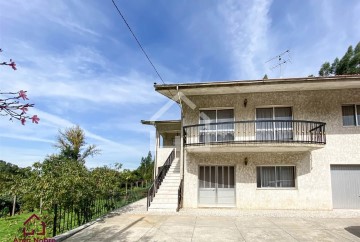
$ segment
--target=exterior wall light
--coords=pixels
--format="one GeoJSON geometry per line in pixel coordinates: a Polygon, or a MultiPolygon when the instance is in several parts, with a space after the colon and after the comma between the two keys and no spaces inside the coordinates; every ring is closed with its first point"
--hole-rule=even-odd
{"type": "Polygon", "coordinates": [[[244,101],[244,107],[248,106],[247,105],[248,100],[245,98],[244,101]]]}
{"type": "Polygon", "coordinates": [[[246,157],[245,156],[244,161],[245,166],[247,166],[248,162],[248,158],[246,157]]]}

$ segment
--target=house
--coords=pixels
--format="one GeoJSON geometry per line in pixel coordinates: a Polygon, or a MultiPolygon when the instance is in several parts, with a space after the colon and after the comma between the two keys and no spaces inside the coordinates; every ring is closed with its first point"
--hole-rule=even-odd
{"type": "Polygon", "coordinates": [[[284,209],[329,210],[335,208],[360,209],[360,75],[355,75],[343,76],[296,78],[257,80],[155,85],[155,90],[178,103],[181,108],[181,121],[143,121],[144,124],[154,125],[157,131],[155,176],[159,178],[157,184],[149,193],[149,209],[176,209],[179,199],[183,208],[226,207],[242,209],[284,209]],[[158,174],[162,167],[166,169],[158,174]]]}

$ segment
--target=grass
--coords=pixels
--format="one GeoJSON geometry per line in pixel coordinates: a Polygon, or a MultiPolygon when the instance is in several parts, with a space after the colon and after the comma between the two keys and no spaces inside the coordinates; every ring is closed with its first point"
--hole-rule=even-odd
{"type": "MultiPolygon", "coordinates": [[[[21,215],[16,214],[15,216],[4,218],[0,218],[0,242],[14,241],[14,237],[23,238],[22,233],[23,223],[34,213],[38,215],[47,225],[46,234],[46,238],[52,238],[52,218],[53,214],[46,214],[40,215],[38,210],[33,212],[26,212],[19,214],[21,215]]],[[[148,188],[133,188],[133,190],[129,192],[129,196],[126,200],[122,199],[115,201],[115,209],[122,207],[128,204],[136,201],[144,197],[148,188]]],[[[58,220],[61,224],[65,223],[65,227],[57,233],[61,233],[78,226],[75,224],[75,216],[73,212],[66,212],[63,216],[59,216],[59,220],[58,220]],[[74,224],[68,224],[71,217],[74,217],[74,224]],[[64,219],[61,219],[66,217],[66,221],[62,220],[64,219]]],[[[99,217],[108,213],[110,211],[104,210],[100,210],[92,219],[99,217]]],[[[106,200],[98,200],[97,205],[101,207],[106,203],[106,200]]]]}
{"type": "MultiPolygon", "coordinates": [[[[4,218],[4,217],[0,218],[0,242],[4,242],[13,241],[15,237],[22,238],[22,232],[21,232],[24,225],[23,224],[31,215],[35,213],[35,214],[39,215],[38,211],[33,211],[35,212],[25,212],[20,214],[17,214],[14,216],[4,218]]],[[[50,232],[48,228],[47,230],[47,234],[50,232]]],[[[48,234],[46,237],[50,237],[48,234]]]]}

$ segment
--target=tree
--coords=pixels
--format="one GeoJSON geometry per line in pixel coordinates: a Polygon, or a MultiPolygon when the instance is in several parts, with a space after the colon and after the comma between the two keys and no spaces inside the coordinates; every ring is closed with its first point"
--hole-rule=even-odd
{"type": "Polygon", "coordinates": [[[85,139],[85,133],[78,125],[71,128],[65,129],[65,132],[59,131],[60,134],[57,139],[57,143],[54,146],[60,149],[60,153],[67,158],[76,160],[84,163],[86,158],[90,156],[93,156],[100,153],[100,150],[96,148],[96,145],[90,145],[84,148],[86,144],[85,139]]]}
{"type": "Polygon", "coordinates": [[[329,62],[325,62],[321,67],[321,69],[319,71],[319,75],[322,76],[328,76],[330,75],[332,71],[331,70],[331,66],[329,62]]]}
{"type": "Polygon", "coordinates": [[[154,166],[154,161],[153,161],[151,152],[149,151],[147,156],[146,157],[142,157],[141,160],[140,165],[137,169],[139,174],[140,174],[142,180],[151,180],[152,178],[154,166]]]}
{"type": "Polygon", "coordinates": [[[328,62],[323,63],[319,71],[319,75],[322,76],[339,75],[343,75],[360,74],[360,42],[356,45],[355,49],[350,45],[347,50],[343,57],[339,60],[339,58],[335,58],[332,64],[328,62]]]}
{"type": "MultiPolygon", "coordinates": [[[[27,91],[21,90],[17,92],[10,92],[4,91],[6,92],[0,90],[0,116],[9,116],[11,120],[15,119],[20,120],[22,125],[25,125],[26,120],[30,120],[34,123],[38,124],[40,118],[36,115],[31,116],[27,114],[29,108],[34,107],[34,104],[26,103],[19,102],[29,100],[27,96],[27,91]]],[[[1,62],[0,65],[6,66],[10,66],[14,71],[17,70],[15,62],[11,58],[9,62],[1,62]]],[[[0,49],[0,52],[2,52],[2,49],[0,49]]]]}
{"type": "Polygon", "coordinates": [[[265,74],[263,78],[265,80],[269,79],[268,78],[267,74],[265,74]]]}
{"type": "MultiPolygon", "coordinates": [[[[0,160],[0,200],[2,200],[9,204],[10,200],[12,204],[10,211],[12,216],[14,215],[16,211],[19,206],[19,200],[26,194],[27,190],[27,186],[26,182],[30,176],[31,169],[30,167],[26,168],[21,168],[15,165],[0,160]]],[[[0,210],[4,209],[0,205],[0,210]]]]}

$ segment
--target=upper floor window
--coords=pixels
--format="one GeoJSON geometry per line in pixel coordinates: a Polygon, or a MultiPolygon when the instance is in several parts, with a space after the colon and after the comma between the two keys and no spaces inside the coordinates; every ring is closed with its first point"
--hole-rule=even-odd
{"type": "Polygon", "coordinates": [[[355,126],[360,125],[360,105],[355,105],[355,104],[353,105],[344,105],[342,106],[342,110],[343,126],[355,126]]]}
{"type": "Polygon", "coordinates": [[[200,110],[200,124],[205,124],[200,127],[200,142],[211,142],[226,141],[230,141],[234,140],[234,109],[217,109],[213,110],[200,110]]]}
{"type": "Polygon", "coordinates": [[[259,122],[256,122],[256,140],[284,140],[282,141],[288,140],[292,140],[293,136],[293,125],[291,121],[292,119],[292,107],[271,107],[269,108],[256,108],[256,120],[259,122]]]}

